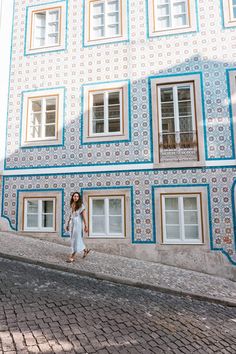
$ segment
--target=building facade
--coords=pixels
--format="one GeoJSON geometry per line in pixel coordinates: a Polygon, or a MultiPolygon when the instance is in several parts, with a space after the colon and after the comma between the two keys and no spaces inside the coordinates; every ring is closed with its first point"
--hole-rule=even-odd
{"type": "Polygon", "coordinates": [[[10,61],[6,143],[2,189],[1,226],[18,232],[42,234],[46,239],[54,236],[65,237],[65,226],[69,213],[69,201],[72,192],[78,191],[82,194],[88,215],[89,233],[83,236],[91,247],[117,254],[175,265],[233,278],[236,263],[235,166],[236,68],[235,40],[236,36],[236,2],[232,0],[47,0],[15,0],[12,4],[13,16],[10,61]]]}

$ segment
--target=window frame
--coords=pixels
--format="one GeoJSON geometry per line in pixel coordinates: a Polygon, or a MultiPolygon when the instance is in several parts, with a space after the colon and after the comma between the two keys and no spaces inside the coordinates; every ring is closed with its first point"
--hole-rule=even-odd
{"type": "MultiPolygon", "coordinates": [[[[67,15],[68,17],[67,10],[68,4],[66,0],[59,0],[52,3],[48,3],[35,5],[31,5],[26,7],[26,15],[25,38],[25,45],[24,54],[25,56],[30,55],[38,54],[46,52],[57,51],[61,51],[66,49],[67,43],[67,15]],[[54,10],[59,10],[58,27],[58,42],[55,44],[49,44],[45,34],[45,44],[42,46],[35,45],[35,40],[34,36],[35,30],[35,21],[36,17],[35,16],[37,13],[44,12],[46,13],[46,17],[48,17],[48,12],[54,10]]],[[[45,21],[45,28],[47,33],[48,23],[45,21]]]]}
{"type": "Polygon", "coordinates": [[[27,111],[26,126],[26,138],[27,142],[31,143],[41,141],[45,141],[50,140],[48,141],[57,140],[58,138],[58,124],[59,116],[58,118],[59,112],[59,107],[58,109],[59,103],[59,95],[57,94],[55,95],[48,95],[32,97],[28,97],[27,107],[28,107],[27,111]],[[29,131],[31,127],[30,122],[31,122],[31,118],[30,117],[32,113],[31,102],[38,99],[42,101],[43,103],[43,108],[41,112],[42,122],[42,131],[44,131],[43,137],[39,138],[30,138],[29,135],[30,135],[29,131]],[[54,137],[46,137],[45,131],[46,123],[46,100],[52,98],[56,98],[56,102],[55,121],[55,133],[54,137]]]}
{"type": "MultiPolygon", "coordinates": [[[[128,41],[129,34],[128,27],[128,20],[129,22],[128,13],[128,4],[129,0],[118,0],[119,2],[118,7],[119,5],[119,34],[112,36],[108,36],[93,38],[92,35],[92,11],[91,4],[97,2],[104,3],[108,0],[87,0],[89,1],[84,0],[84,44],[85,48],[87,46],[104,44],[114,42],[128,41]]],[[[106,17],[106,11],[105,14],[106,17]]]]}
{"type": "Polygon", "coordinates": [[[157,14],[157,1],[159,0],[146,0],[147,2],[147,9],[149,21],[148,22],[148,36],[151,37],[176,34],[195,32],[198,30],[197,13],[197,9],[196,0],[182,0],[187,2],[187,14],[188,24],[183,26],[177,27],[169,27],[165,29],[158,29],[156,12],[157,14]]]}
{"type": "Polygon", "coordinates": [[[161,209],[161,218],[162,240],[163,244],[203,244],[204,239],[203,226],[202,197],[201,193],[192,193],[160,193],[161,209]],[[183,202],[184,198],[190,198],[194,196],[197,200],[198,225],[198,239],[193,240],[185,238],[185,228],[186,224],[184,222],[184,209],[183,202]],[[180,235],[180,239],[168,239],[166,233],[166,218],[165,211],[166,213],[165,204],[165,198],[178,198],[178,209],[179,217],[180,235]]]}
{"type": "Polygon", "coordinates": [[[100,195],[88,196],[89,206],[89,236],[95,238],[124,238],[126,237],[125,214],[125,195],[119,194],[115,195],[100,195]],[[122,226],[122,230],[121,234],[115,233],[112,234],[110,231],[109,216],[110,218],[109,209],[109,200],[111,199],[117,199],[121,200],[121,208],[122,226]],[[105,233],[95,233],[93,229],[93,224],[92,220],[94,215],[93,214],[93,208],[92,204],[93,200],[104,200],[104,211],[105,229],[105,233]]]}
{"type": "Polygon", "coordinates": [[[56,146],[64,144],[64,134],[65,100],[65,94],[66,92],[64,87],[58,87],[60,88],[55,88],[24,91],[22,92],[21,109],[21,119],[20,140],[21,148],[34,148],[42,146],[56,146]],[[30,137],[29,132],[31,119],[30,116],[30,102],[33,100],[42,99],[46,98],[50,99],[52,97],[56,97],[55,137],[35,138],[35,139],[30,137]]]}
{"type": "Polygon", "coordinates": [[[51,196],[53,197],[48,196],[44,197],[34,196],[26,196],[28,197],[23,197],[23,231],[45,232],[56,232],[56,219],[57,209],[56,211],[57,204],[56,197],[51,196]],[[27,203],[29,200],[33,200],[38,202],[38,227],[29,227],[27,226],[27,222],[28,210],[27,203]],[[44,201],[53,201],[53,227],[42,227],[42,219],[43,211],[42,207],[44,201]]]}
{"type": "Polygon", "coordinates": [[[130,84],[129,79],[125,81],[121,81],[99,84],[87,84],[83,86],[82,105],[83,109],[82,126],[83,126],[82,133],[82,144],[91,144],[111,142],[124,141],[130,141],[130,104],[131,106],[130,97],[130,84]],[[116,132],[92,133],[92,119],[93,117],[91,109],[92,105],[91,94],[101,93],[106,92],[112,92],[121,91],[120,112],[120,132],[116,132]]]}

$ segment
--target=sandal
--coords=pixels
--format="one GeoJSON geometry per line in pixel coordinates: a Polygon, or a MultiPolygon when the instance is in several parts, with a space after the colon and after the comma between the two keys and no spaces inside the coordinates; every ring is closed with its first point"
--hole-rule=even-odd
{"type": "Polygon", "coordinates": [[[68,263],[73,263],[75,260],[76,259],[70,258],[65,261],[68,263]]]}
{"type": "Polygon", "coordinates": [[[84,258],[88,255],[91,250],[92,249],[87,249],[83,251],[85,252],[84,253],[82,258],[84,258]]]}

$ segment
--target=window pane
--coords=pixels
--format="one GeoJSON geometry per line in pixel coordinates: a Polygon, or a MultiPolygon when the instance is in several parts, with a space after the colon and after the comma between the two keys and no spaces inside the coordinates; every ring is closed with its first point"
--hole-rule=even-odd
{"type": "Polygon", "coordinates": [[[96,29],[96,27],[100,27],[104,26],[104,18],[105,18],[103,14],[99,15],[97,15],[93,17],[93,25],[96,29]]]}
{"type": "Polygon", "coordinates": [[[115,105],[113,106],[109,106],[108,109],[109,119],[112,118],[119,118],[120,116],[120,107],[119,105],[115,105]]]}
{"type": "Polygon", "coordinates": [[[27,227],[31,228],[34,227],[38,227],[38,215],[36,214],[29,214],[31,215],[27,215],[27,227]]]}
{"type": "Polygon", "coordinates": [[[169,101],[173,102],[173,89],[171,88],[161,88],[161,102],[169,102],[169,101]]]}
{"type": "Polygon", "coordinates": [[[192,117],[183,117],[185,118],[180,118],[179,120],[180,132],[191,132],[193,130],[192,123],[192,117]]]}
{"type": "Polygon", "coordinates": [[[163,16],[168,16],[170,11],[170,8],[167,2],[166,4],[160,5],[157,7],[157,14],[159,18],[163,16]]]}
{"type": "Polygon", "coordinates": [[[51,200],[46,200],[48,201],[43,201],[42,203],[43,213],[53,213],[53,201],[51,200]]]}
{"type": "Polygon", "coordinates": [[[194,224],[194,225],[198,224],[198,212],[196,211],[185,211],[184,214],[184,223],[187,224],[194,224]]]}
{"type": "Polygon", "coordinates": [[[186,86],[188,87],[178,87],[178,100],[181,101],[190,100],[191,98],[190,91],[191,93],[190,88],[191,87],[186,86]]]}
{"type": "Polygon", "coordinates": [[[179,212],[177,211],[167,211],[165,214],[166,220],[166,224],[171,225],[179,225],[179,212]]]}
{"type": "Polygon", "coordinates": [[[99,133],[104,133],[104,122],[96,121],[94,121],[93,124],[93,132],[94,134],[99,133]]]}
{"type": "Polygon", "coordinates": [[[49,34],[48,39],[48,43],[49,45],[53,45],[58,43],[59,35],[57,34],[49,34]]]}
{"type": "Polygon", "coordinates": [[[109,25],[108,28],[108,36],[115,36],[119,34],[119,26],[118,24],[116,25],[109,25]]]}
{"type": "Polygon", "coordinates": [[[118,92],[113,92],[109,93],[108,99],[109,105],[118,104],[120,104],[120,93],[118,92]]]}
{"type": "Polygon", "coordinates": [[[183,200],[184,206],[184,210],[197,210],[197,198],[195,197],[184,197],[183,200]]]}
{"type": "Polygon", "coordinates": [[[47,99],[46,102],[46,109],[47,111],[56,110],[56,98],[51,98],[53,99],[47,99]]]}
{"type": "Polygon", "coordinates": [[[119,0],[110,0],[112,1],[108,1],[108,12],[114,12],[119,11],[119,0]]]}
{"type": "Polygon", "coordinates": [[[199,229],[197,225],[193,226],[185,226],[185,239],[190,239],[194,240],[199,239],[199,229]]]}
{"type": "Polygon", "coordinates": [[[109,199],[109,215],[121,215],[121,205],[122,207],[121,199],[109,199]]]}
{"type": "Polygon", "coordinates": [[[174,117],[174,103],[172,102],[173,103],[169,102],[171,103],[162,103],[161,108],[161,116],[164,117],[174,117]]]}
{"type": "Polygon", "coordinates": [[[94,94],[93,97],[93,106],[103,106],[104,104],[104,94],[94,94]]]}
{"type": "Polygon", "coordinates": [[[41,125],[42,119],[41,113],[36,113],[38,114],[34,113],[36,114],[32,114],[32,120],[31,124],[36,125],[34,126],[38,126],[41,125]]]}
{"type": "Polygon", "coordinates": [[[105,232],[105,217],[103,216],[92,216],[92,227],[93,233],[100,233],[105,234],[106,230],[105,232]]]}
{"type": "Polygon", "coordinates": [[[120,120],[110,120],[109,123],[109,132],[120,132],[120,120]]]}
{"type": "Polygon", "coordinates": [[[233,16],[235,20],[236,17],[236,6],[234,7],[233,8],[233,16]]]}
{"type": "Polygon", "coordinates": [[[38,213],[38,201],[28,200],[27,203],[27,213],[38,213]]]}
{"type": "Polygon", "coordinates": [[[35,112],[40,112],[42,108],[42,104],[41,100],[34,100],[36,101],[31,101],[32,103],[32,111],[35,112]]]}
{"type": "Polygon", "coordinates": [[[176,240],[180,239],[180,227],[178,226],[166,226],[166,238],[169,240],[176,240]]]}
{"type": "Polygon", "coordinates": [[[45,137],[55,137],[56,130],[55,125],[48,125],[47,127],[46,125],[45,133],[45,137]]]}
{"type": "Polygon", "coordinates": [[[30,127],[30,131],[29,133],[31,138],[36,139],[36,138],[40,138],[42,135],[42,131],[41,126],[32,126],[30,127]]]}
{"type": "Polygon", "coordinates": [[[54,22],[58,22],[59,20],[59,10],[52,10],[54,11],[49,11],[49,23],[54,22]]]}
{"type": "Polygon", "coordinates": [[[105,215],[105,204],[104,199],[94,199],[96,200],[92,200],[92,210],[93,216],[96,215],[105,215]]]}
{"type": "Polygon", "coordinates": [[[165,133],[175,132],[174,119],[170,118],[171,119],[162,119],[162,132],[165,133]]]}
{"type": "Polygon", "coordinates": [[[185,14],[186,12],[186,1],[179,2],[179,1],[175,3],[174,2],[173,9],[174,15],[178,15],[185,14]]]}
{"type": "Polygon", "coordinates": [[[93,6],[93,15],[97,15],[105,13],[104,12],[104,3],[94,3],[93,6]]]}
{"type": "Polygon", "coordinates": [[[120,216],[110,216],[109,219],[109,229],[110,233],[114,233],[121,234],[122,232],[122,217],[120,216]]]}
{"type": "Polygon", "coordinates": [[[94,38],[104,37],[105,36],[105,32],[104,27],[94,27],[93,30],[93,34],[94,38]]]}
{"type": "Polygon", "coordinates": [[[44,215],[46,214],[42,215],[42,227],[47,228],[53,228],[53,215],[49,214],[50,215],[44,215]]]}
{"type": "Polygon", "coordinates": [[[187,116],[192,115],[191,102],[192,101],[187,101],[185,102],[179,102],[179,116],[187,116]]]}
{"type": "Polygon", "coordinates": [[[98,107],[93,107],[93,118],[94,120],[101,119],[103,120],[104,118],[104,107],[102,106],[98,107]]]}
{"type": "Polygon", "coordinates": [[[174,198],[165,198],[165,209],[168,210],[178,210],[178,198],[172,197],[174,198]]]}
{"type": "Polygon", "coordinates": [[[167,17],[158,18],[157,24],[159,29],[161,30],[162,29],[169,28],[170,26],[170,17],[169,17],[165,16],[167,17]]]}
{"type": "Polygon", "coordinates": [[[119,23],[119,13],[115,12],[116,13],[112,13],[108,14],[107,19],[107,24],[110,25],[114,25],[119,23]]]}
{"type": "Polygon", "coordinates": [[[50,112],[46,113],[46,124],[55,123],[56,121],[56,112],[50,112]]]}

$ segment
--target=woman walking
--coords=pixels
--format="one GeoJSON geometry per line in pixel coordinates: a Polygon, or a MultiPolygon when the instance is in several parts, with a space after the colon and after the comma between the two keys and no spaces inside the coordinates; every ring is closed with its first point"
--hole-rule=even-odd
{"type": "Polygon", "coordinates": [[[78,192],[74,192],[72,195],[70,202],[71,211],[69,219],[67,224],[66,229],[68,232],[70,229],[71,243],[72,253],[66,262],[71,263],[75,261],[75,256],[77,252],[82,252],[83,250],[83,259],[87,256],[90,251],[90,249],[86,248],[83,240],[82,235],[83,223],[84,225],[84,232],[88,232],[87,224],[86,219],[86,215],[85,208],[82,202],[81,196],[78,192]]]}

